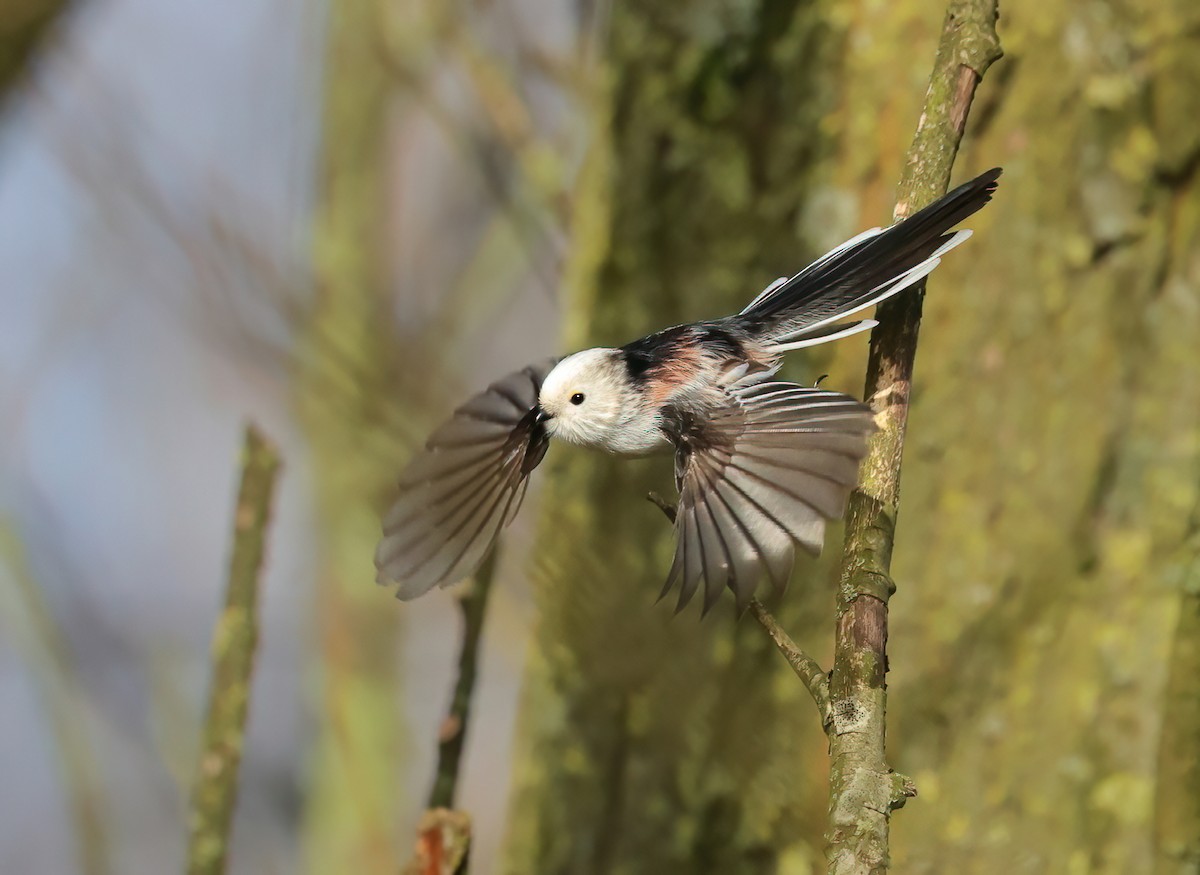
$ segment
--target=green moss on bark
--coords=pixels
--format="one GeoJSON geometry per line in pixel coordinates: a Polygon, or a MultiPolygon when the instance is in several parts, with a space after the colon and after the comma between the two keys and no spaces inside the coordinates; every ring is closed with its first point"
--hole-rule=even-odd
{"type": "MultiPolygon", "coordinates": [[[[892,859],[905,872],[1141,872],[1156,853],[1155,826],[1195,801],[1196,784],[1176,784],[1169,811],[1159,789],[1165,726],[1183,758],[1198,737],[1173,677],[1186,653],[1175,644],[1194,552],[1193,511],[1200,493],[1200,378],[1194,349],[1200,333],[1200,140],[1195,123],[1197,7],[1189,2],[1092,4],[1017,0],[1002,5],[1000,31],[1009,59],[990,73],[978,95],[955,176],[961,180],[998,163],[1007,169],[995,202],[970,223],[977,235],[941,265],[926,297],[905,457],[903,507],[890,568],[904,595],[891,609],[890,762],[921,788],[892,834],[892,859]]],[[[557,450],[553,455],[540,603],[545,613],[525,720],[528,738],[510,872],[703,872],[707,829],[736,859],[725,871],[820,870],[825,793],[825,748],[802,687],[786,672],[758,666],[778,659],[747,622],[730,634],[725,617],[667,622],[648,605],[669,563],[669,534],[654,508],[640,500],[648,481],[668,495],[667,475],[557,450]]],[[[593,163],[601,169],[574,269],[573,344],[620,342],[666,322],[721,313],[821,248],[887,219],[936,48],[941,10],[903,1],[803,7],[786,34],[808,15],[827,15],[820,47],[780,35],[804,56],[770,47],[757,57],[794,88],[774,105],[789,131],[751,123],[740,136],[762,140],[741,150],[727,128],[744,108],[706,116],[695,107],[733,106],[748,80],[728,73],[757,7],[691,3],[675,12],[614,7],[611,144],[593,163]],[[754,164],[783,168],[765,188],[746,187],[754,164]]],[[[797,576],[782,612],[786,627],[818,656],[831,596],[821,577],[797,576]]],[[[861,346],[848,340],[820,364],[835,388],[854,389],[862,373],[861,346]]]]}
{"type": "MultiPolygon", "coordinates": [[[[669,493],[670,461],[622,462],[558,447],[549,458],[537,577],[541,625],[534,648],[534,679],[524,712],[528,740],[509,872],[774,872],[799,822],[819,819],[821,810],[796,797],[792,782],[809,769],[823,784],[819,725],[806,694],[751,617],[735,624],[731,601],[703,624],[690,614],[670,622],[668,606],[653,604],[670,562],[671,529],[644,496],[650,487],[669,493]]],[[[569,346],[618,344],[674,322],[717,316],[739,309],[762,285],[802,263],[816,247],[797,238],[813,166],[829,146],[820,124],[830,105],[830,63],[838,39],[818,4],[794,2],[694,2],[682,4],[619,4],[613,7],[603,152],[591,159],[593,195],[582,201],[589,211],[573,275],[569,346]]],[[[801,614],[800,596],[786,617],[801,614]]]]}

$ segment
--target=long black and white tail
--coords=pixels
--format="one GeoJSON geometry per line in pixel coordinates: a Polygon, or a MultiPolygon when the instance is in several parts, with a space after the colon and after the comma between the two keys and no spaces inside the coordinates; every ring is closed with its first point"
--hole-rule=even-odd
{"type": "Polygon", "coordinates": [[[838,321],[879,303],[924,278],[939,264],[941,256],[970,237],[970,230],[948,231],[989,203],[1002,170],[995,167],[959,187],[913,215],[885,229],[873,228],[843,243],[790,278],[781,278],[770,285],[732,321],[781,352],[838,339],[871,328],[876,322],[867,319],[848,323],[838,321]]]}

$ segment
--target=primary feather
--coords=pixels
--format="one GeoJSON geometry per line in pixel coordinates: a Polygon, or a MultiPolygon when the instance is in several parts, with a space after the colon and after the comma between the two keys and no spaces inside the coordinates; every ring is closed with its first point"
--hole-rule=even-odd
{"type": "Polygon", "coordinates": [[[397,597],[409,600],[438,585],[452,584],[475,571],[505,525],[512,521],[523,499],[529,474],[540,462],[548,446],[544,426],[536,421],[535,411],[541,385],[556,361],[549,360],[505,377],[457,409],[451,418],[434,432],[400,477],[400,496],[383,520],[383,536],[376,551],[377,582],[384,585],[398,584],[397,597]]]}

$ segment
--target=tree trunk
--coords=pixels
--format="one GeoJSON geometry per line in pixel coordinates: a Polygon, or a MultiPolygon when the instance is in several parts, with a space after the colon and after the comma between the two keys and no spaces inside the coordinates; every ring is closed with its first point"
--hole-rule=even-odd
{"type": "MultiPolygon", "coordinates": [[[[1142,872],[1157,855],[1164,872],[1194,871],[1200,784],[1184,780],[1200,746],[1200,712],[1190,706],[1200,484],[1200,197],[1196,175],[1200,162],[1200,56],[1182,36],[1200,28],[1200,8],[1187,1],[1089,6],[1052,0],[1016,0],[1001,7],[1000,36],[1009,55],[980,87],[956,179],[1000,163],[1007,168],[994,204],[970,223],[978,236],[948,258],[930,283],[917,366],[893,572],[900,591],[891,608],[889,758],[921,791],[895,822],[892,859],[901,872],[1142,872]]],[[[642,493],[670,487],[664,460],[631,465],[557,449],[551,458],[538,570],[542,619],[525,716],[527,747],[508,872],[745,872],[820,869],[826,783],[825,746],[804,692],[751,622],[732,623],[728,606],[703,624],[650,605],[670,563],[670,532],[642,493]]],[[[579,228],[570,348],[623,342],[658,326],[736,310],[769,280],[857,231],[886,219],[937,41],[941,10],[924,4],[694,2],[680,6],[615,4],[610,41],[609,128],[588,182],[607,211],[579,228]]],[[[831,593],[825,568],[801,563],[780,613],[798,641],[827,660],[831,593]]],[[[862,345],[850,340],[795,378],[831,371],[827,386],[852,391],[861,380],[862,345]]]]}
{"type": "MultiPolygon", "coordinates": [[[[979,234],[939,270],[926,301],[895,564],[901,594],[892,607],[891,749],[895,767],[914,777],[922,796],[898,819],[893,844],[897,869],[908,872],[1146,872],[1152,859],[1160,745],[1170,736],[1194,762],[1200,732],[1195,709],[1187,718],[1166,686],[1184,589],[1196,586],[1196,510],[1200,495],[1200,375],[1196,367],[1200,320],[1200,198],[1194,173],[1199,156],[1200,56],[1172,35],[1197,32],[1200,10],[1187,1],[1095,7],[1023,0],[1001,6],[1001,37],[1010,55],[981,90],[973,133],[959,162],[962,177],[996,163],[1008,167],[995,203],[972,223],[979,234]],[[1165,716],[1175,714],[1171,735],[1163,736],[1165,716]]],[[[1200,784],[1183,790],[1195,807],[1200,784]]]]}
{"type": "MultiPolygon", "coordinates": [[[[659,510],[644,499],[648,489],[671,490],[669,458],[630,463],[556,447],[549,459],[536,575],[541,618],[525,715],[529,741],[508,871],[515,872],[774,873],[799,824],[817,840],[806,853],[819,860],[823,797],[796,789],[826,781],[821,729],[806,693],[752,617],[735,622],[731,600],[701,624],[697,606],[672,622],[668,604],[653,605],[670,564],[671,530],[659,510]]],[[[734,312],[777,275],[796,269],[814,250],[798,232],[814,166],[829,144],[820,124],[831,110],[830,71],[838,41],[819,4],[800,2],[695,2],[681,4],[623,3],[613,5],[610,44],[609,125],[591,158],[579,203],[607,210],[577,217],[569,347],[619,344],[664,325],[734,312]]],[[[796,585],[783,618],[796,630],[800,615],[821,611],[829,596],[824,588],[796,585]]],[[[810,381],[818,375],[809,368],[795,374],[810,381]]]]}
{"type": "Polygon", "coordinates": [[[307,869],[312,872],[394,873],[397,867],[400,760],[402,755],[396,652],[396,626],[399,615],[384,592],[374,586],[373,552],[379,535],[379,512],[394,482],[399,449],[383,450],[396,441],[385,414],[397,351],[379,231],[385,214],[386,77],[380,57],[377,3],[332,2],[326,53],[325,112],[320,195],[313,237],[316,274],[315,302],[306,316],[297,401],[309,433],[323,553],[315,600],[314,628],[319,650],[320,703],[305,828],[307,869]]]}

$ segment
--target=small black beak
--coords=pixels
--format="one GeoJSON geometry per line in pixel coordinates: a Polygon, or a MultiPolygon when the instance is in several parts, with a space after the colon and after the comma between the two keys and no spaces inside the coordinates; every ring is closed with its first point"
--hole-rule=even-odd
{"type": "Polygon", "coordinates": [[[544,424],[547,421],[553,418],[553,415],[547,412],[543,409],[539,407],[536,410],[534,417],[534,423],[539,426],[544,424]]]}

